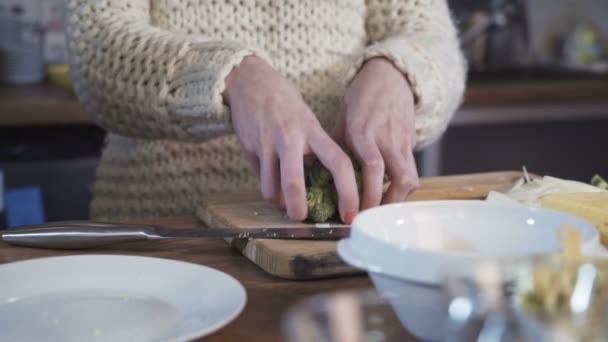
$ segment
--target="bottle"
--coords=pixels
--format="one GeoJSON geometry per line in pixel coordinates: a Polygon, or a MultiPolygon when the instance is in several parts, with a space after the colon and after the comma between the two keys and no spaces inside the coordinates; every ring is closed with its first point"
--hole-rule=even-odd
{"type": "Polygon", "coordinates": [[[23,9],[18,5],[14,5],[9,11],[5,10],[0,14],[0,82],[11,84],[33,84],[42,82],[44,78],[44,62],[42,44],[42,34],[39,23],[33,22],[25,22],[23,18],[23,9]]]}

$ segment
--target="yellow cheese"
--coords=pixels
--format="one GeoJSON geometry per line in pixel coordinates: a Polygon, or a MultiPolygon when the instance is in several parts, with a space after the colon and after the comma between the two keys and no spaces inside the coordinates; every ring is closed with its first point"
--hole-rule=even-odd
{"type": "Polygon", "coordinates": [[[583,218],[595,224],[600,232],[602,243],[608,246],[608,192],[594,192],[592,193],[587,192],[583,193],[554,193],[543,196],[540,200],[541,206],[569,213],[583,218]]]}

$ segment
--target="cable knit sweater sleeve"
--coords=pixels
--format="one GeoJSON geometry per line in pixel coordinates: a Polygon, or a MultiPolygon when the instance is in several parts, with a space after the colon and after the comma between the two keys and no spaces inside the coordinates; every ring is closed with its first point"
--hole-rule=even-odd
{"type": "Polygon", "coordinates": [[[446,0],[366,0],[367,8],[366,28],[371,41],[369,46],[358,56],[347,74],[347,81],[351,80],[364,62],[370,58],[381,56],[388,58],[405,74],[411,85],[416,99],[416,128],[418,139],[416,149],[419,150],[439,138],[445,130],[453,114],[460,105],[464,91],[466,74],[466,63],[460,48],[456,29],[453,23],[446,0]]]}
{"type": "Polygon", "coordinates": [[[94,117],[97,123],[111,131],[126,136],[141,138],[168,139],[200,141],[230,131],[229,109],[221,103],[225,76],[247,55],[256,54],[265,58],[263,53],[235,42],[217,42],[198,36],[168,32],[155,27],[150,23],[149,0],[68,0],[68,37],[71,59],[70,64],[77,94],[85,110],[94,117]]]}

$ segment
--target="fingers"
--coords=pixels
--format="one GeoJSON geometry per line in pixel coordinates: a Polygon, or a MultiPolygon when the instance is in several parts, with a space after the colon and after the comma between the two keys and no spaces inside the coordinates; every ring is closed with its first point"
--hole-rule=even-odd
{"type": "Polygon", "coordinates": [[[407,165],[406,173],[412,177],[411,185],[412,185],[406,197],[406,198],[414,192],[420,187],[420,181],[413,150],[410,146],[414,146],[409,144],[402,149],[402,155],[406,155],[406,167],[407,165]]]}
{"type": "Polygon", "coordinates": [[[416,190],[419,186],[418,175],[413,154],[411,149],[401,149],[397,147],[386,146],[381,148],[381,151],[386,163],[389,177],[391,181],[390,186],[384,198],[383,203],[394,203],[404,201],[410,193],[416,190]]]}
{"type": "Polygon", "coordinates": [[[381,203],[383,191],[383,182],[385,170],[385,164],[382,155],[374,142],[362,138],[351,141],[351,147],[358,157],[362,170],[362,183],[363,191],[361,208],[364,209],[370,208],[378,205],[381,203]]]}
{"type": "Polygon", "coordinates": [[[337,118],[335,127],[332,135],[336,143],[343,146],[345,145],[345,114],[342,112],[337,118]]]}
{"type": "Polygon", "coordinates": [[[305,187],[303,163],[303,153],[301,148],[292,148],[283,149],[280,153],[280,163],[281,183],[282,193],[285,200],[285,204],[289,218],[295,221],[301,221],[307,218],[306,188],[305,187]]]}
{"type": "Polygon", "coordinates": [[[279,205],[281,192],[280,186],[279,169],[279,163],[276,154],[271,150],[261,151],[258,158],[260,166],[260,172],[259,170],[261,191],[264,199],[269,200],[278,205],[279,205]]]}
{"type": "Polygon", "coordinates": [[[286,203],[285,198],[282,191],[279,191],[277,195],[277,200],[276,198],[275,204],[278,208],[283,210],[286,209],[286,203]]]}
{"type": "Polygon", "coordinates": [[[315,154],[322,164],[331,172],[338,195],[339,206],[339,210],[342,221],[346,223],[350,223],[359,210],[359,199],[354,171],[352,163],[346,154],[326,133],[320,126],[311,132],[308,143],[315,154]]]}
{"type": "Polygon", "coordinates": [[[285,201],[282,192],[276,189],[280,189],[280,183],[277,178],[271,179],[272,175],[268,175],[267,170],[275,170],[273,175],[278,175],[277,168],[278,164],[275,157],[272,162],[273,155],[269,154],[265,159],[264,166],[265,164],[264,170],[261,170],[261,166],[260,160],[257,155],[250,153],[244,153],[244,157],[249,163],[256,174],[260,182],[262,193],[264,198],[272,201],[275,205],[281,209],[285,209],[285,201]],[[262,175],[264,175],[264,179],[262,179],[262,175]],[[270,194],[274,193],[274,195],[270,194]]]}

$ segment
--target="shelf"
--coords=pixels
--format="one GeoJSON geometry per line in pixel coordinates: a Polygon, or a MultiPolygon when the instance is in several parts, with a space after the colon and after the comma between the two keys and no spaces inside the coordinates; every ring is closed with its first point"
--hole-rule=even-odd
{"type": "MultiPolygon", "coordinates": [[[[592,103],[608,103],[608,78],[595,79],[534,80],[515,80],[507,81],[485,80],[474,80],[469,83],[462,109],[509,107],[527,105],[580,105],[592,103]]],[[[9,127],[13,126],[94,124],[91,118],[83,111],[74,95],[68,91],[47,85],[37,85],[35,86],[0,86],[0,126],[9,127]]]]}
{"type": "Polygon", "coordinates": [[[0,126],[56,125],[93,124],[91,119],[82,109],[73,93],[59,88],[47,85],[37,85],[33,86],[0,86],[0,126]]]}
{"type": "Polygon", "coordinates": [[[561,104],[608,103],[608,78],[600,79],[539,80],[489,81],[475,81],[470,83],[466,93],[464,107],[497,107],[526,105],[561,104]]]}

